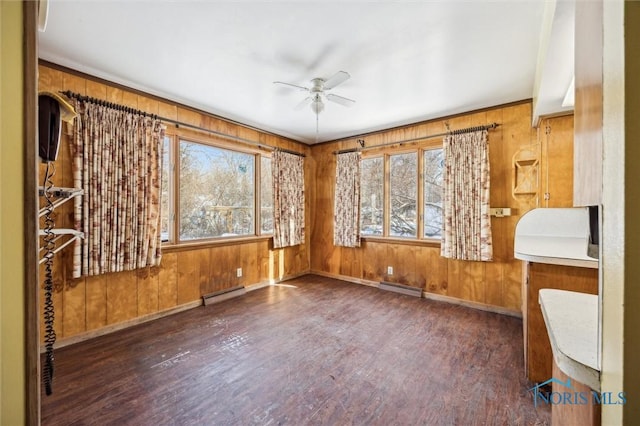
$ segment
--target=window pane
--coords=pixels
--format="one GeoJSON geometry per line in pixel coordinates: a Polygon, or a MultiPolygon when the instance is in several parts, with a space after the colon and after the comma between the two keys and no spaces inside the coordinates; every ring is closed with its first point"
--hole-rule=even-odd
{"type": "Polygon", "coordinates": [[[384,203],[383,196],[384,192],[383,188],[384,174],[383,157],[371,158],[361,160],[361,235],[383,235],[383,215],[384,203]]]}
{"type": "Polygon", "coordinates": [[[260,196],[261,209],[260,213],[261,233],[266,234],[273,232],[273,200],[272,181],[271,158],[261,156],[261,163],[260,196]]]}
{"type": "Polygon", "coordinates": [[[390,184],[389,188],[390,200],[390,236],[417,237],[417,153],[408,153],[390,156],[390,184]]]}
{"type": "Polygon", "coordinates": [[[171,138],[165,135],[163,143],[163,148],[161,186],[161,225],[160,229],[161,233],[161,239],[164,243],[170,240],[170,222],[172,206],[170,197],[171,189],[171,157],[170,153],[171,149],[171,138]]]}
{"type": "Polygon", "coordinates": [[[191,142],[180,141],[180,240],[187,240],[225,236],[254,234],[254,155],[232,151],[191,142]]]}
{"type": "Polygon", "coordinates": [[[424,237],[435,238],[441,238],[443,221],[443,193],[442,184],[444,161],[443,149],[432,149],[424,152],[424,237]]]}

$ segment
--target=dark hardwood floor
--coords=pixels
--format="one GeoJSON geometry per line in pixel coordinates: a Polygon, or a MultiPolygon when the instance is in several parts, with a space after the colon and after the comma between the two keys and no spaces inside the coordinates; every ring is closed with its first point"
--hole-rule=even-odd
{"type": "Polygon", "coordinates": [[[524,377],[521,321],[515,318],[397,294],[317,276],[309,275],[214,305],[204,306],[57,350],[53,395],[42,395],[42,424],[49,425],[400,425],[550,425],[550,409],[544,405],[534,408],[529,384],[524,377]]]}

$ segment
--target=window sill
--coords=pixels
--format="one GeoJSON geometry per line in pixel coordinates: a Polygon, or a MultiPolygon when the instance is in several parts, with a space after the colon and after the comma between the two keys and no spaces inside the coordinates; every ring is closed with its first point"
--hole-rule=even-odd
{"type": "Polygon", "coordinates": [[[231,237],[233,238],[221,238],[192,241],[187,241],[179,243],[162,243],[162,252],[167,253],[214,247],[237,245],[260,241],[272,240],[273,234],[268,234],[270,235],[231,237]]]}
{"type": "Polygon", "coordinates": [[[441,240],[439,239],[428,238],[428,239],[407,238],[393,237],[371,236],[361,236],[361,240],[366,242],[387,243],[410,245],[416,246],[439,247],[441,246],[441,240]]]}

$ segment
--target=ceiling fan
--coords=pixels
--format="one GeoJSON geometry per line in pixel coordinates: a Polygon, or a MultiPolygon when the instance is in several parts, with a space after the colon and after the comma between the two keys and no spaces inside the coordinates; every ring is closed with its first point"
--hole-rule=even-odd
{"type": "Polygon", "coordinates": [[[351,77],[346,71],[339,71],[328,79],[318,78],[311,79],[312,87],[306,87],[284,82],[276,81],[273,83],[295,88],[299,90],[307,92],[309,95],[298,104],[294,109],[300,110],[308,105],[310,105],[313,112],[317,115],[324,110],[324,105],[323,98],[347,107],[351,107],[355,102],[354,100],[331,93],[325,93],[342,83],[351,77]]]}

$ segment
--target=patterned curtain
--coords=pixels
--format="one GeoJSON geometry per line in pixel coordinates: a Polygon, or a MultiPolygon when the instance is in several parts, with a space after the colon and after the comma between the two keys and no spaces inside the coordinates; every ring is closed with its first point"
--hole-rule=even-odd
{"type": "Polygon", "coordinates": [[[275,151],[272,156],[273,195],[274,199],[274,248],[278,248],[298,245],[304,243],[305,236],[304,161],[304,157],[280,151],[275,151]]]}
{"type": "Polygon", "coordinates": [[[84,233],[84,238],[75,245],[73,274],[74,278],[135,269],[159,265],[161,257],[160,215],[161,149],[164,132],[160,120],[78,99],[75,106],[78,113],[72,145],[74,187],[84,189],[84,195],[75,199],[74,213],[75,229],[84,233]]]}
{"type": "Polygon", "coordinates": [[[492,239],[489,203],[490,183],[489,146],[487,139],[487,130],[449,135],[444,138],[444,148],[445,164],[443,180],[444,192],[444,220],[443,239],[441,245],[441,255],[448,258],[464,260],[483,261],[492,261],[492,239]]]}
{"type": "Polygon", "coordinates": [[[360,153],[356,152],[340,154],[337,156],[336,175],[336,181],[334,203],[334,245],[348,247],[360,247],[360,175],[360,153]]]}

